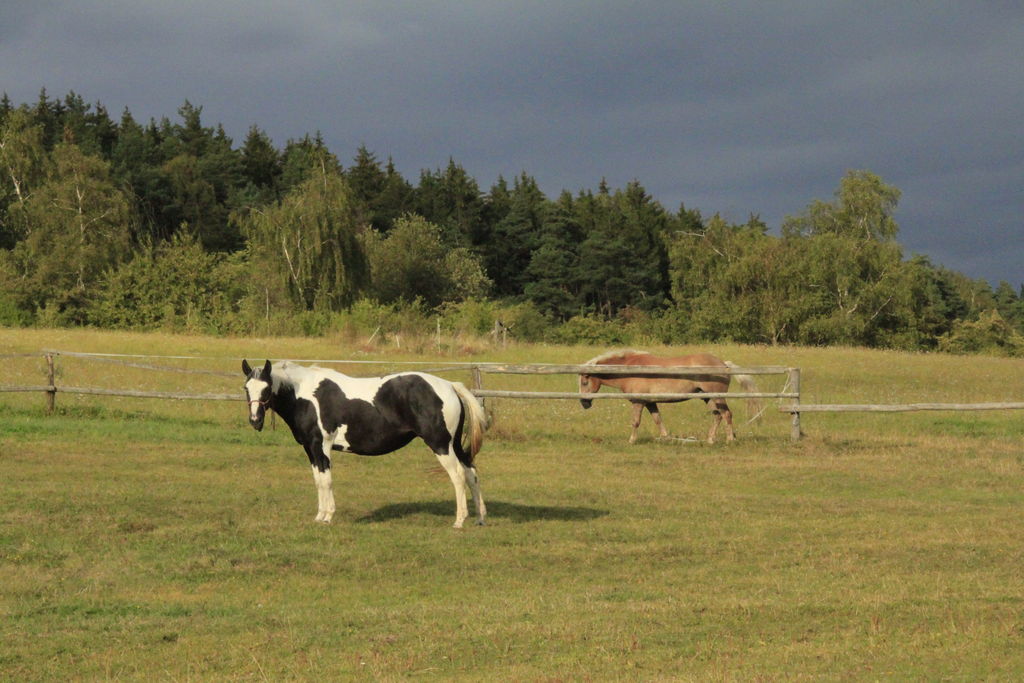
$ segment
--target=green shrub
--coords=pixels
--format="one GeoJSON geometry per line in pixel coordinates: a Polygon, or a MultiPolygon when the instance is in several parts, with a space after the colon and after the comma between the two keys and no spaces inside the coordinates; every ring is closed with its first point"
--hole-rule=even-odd
{"type": "Polygon", "coordinates": [[[106,273],[104,286],[92,296],[87,308],[86,321],[104,328],[224,333],[238,330],[237,313],[244,295],[238,275],[241,262],[206,252],[194,237],[180,234],[169,242],[137,252],[133,260],[121,267],[106,273]]]}
{"type": "Polygon", "coordinates": [[[17,303],[9,296],[4,294],[0,294],[0,326],[13,327],[24,327],[30,325],[33,321],[33,317],[30,312],[24,310],[18,307],[17,303]]]}
{"type": "Polygon", "coordinates": [[[519,341],[527,342],[542,341],[551,329],[552,323],[531,301],[511,304],[487,299],[468,299],[464,301],[444,303],[437,311],[442,330],[453,335],[485,336],[491,334],[495,328],[495,323],[499,321],[508,329],[510,338],[519,341]]]}
{"type": "Polygon", "coordinates": [[[457,302],[448,302],[438,307],[437,312],[442,330],[448,334],[482,336],[489,334],[493,329],[496,320],[502,319],[499,303],[490,299],[474,299],[457,302]]]}
{"type": "Polygon", "coordinates": [[[342,333],[353,339],[357,337],[383,339],[396,335],[427,334],[432,330],[429,316],[422,302],[418,299],[412,302],[381,303],[370,299],[362,298],[357,300],[346,310],[333,315],[334,331],[342,333]]]}
{"type": "Polygon", "coordinates": [[[531,302],[524,302],[505,308],[502,312],[504,323],[510,327],[513,338],[518,341],[529,342],[535,342],[542,341],[551,332],[553,323],[550,318],[540,311],[536,305],[531,302]]]}
{"type": "Polygon", "coordinates": [[[950,332],[940,338],[938,347],[940,351],[958,354],[978,353],[1009,356],[1024,356],[1024,337],[1019,333],[994,309],[987,313],[982,313],[976,321],[957,321],[950,332]]]}
{"type": "Polygon", "coordinates": [[[608,320],[596,315],[579,315],[572,318],[552,330],[548,337],[549,341],[562,344],[609,345],[618,345],[629,344],[633,342],[633,335],[622,321],[618,319],[608,320]]]}
{"type": "Polygon", "coordinates": [[[688,312],[678,307],[673,307],[652,314],[644,321],[641,336],[655,344],[683,344],[695,341],[691,329],[692,321],[688,312]]]}

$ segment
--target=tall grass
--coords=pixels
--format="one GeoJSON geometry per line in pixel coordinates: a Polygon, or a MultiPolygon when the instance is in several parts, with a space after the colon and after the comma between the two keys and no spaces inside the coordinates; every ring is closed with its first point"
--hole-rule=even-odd
{"type": "MultiPolygon", "coordinates": [[[[42,396],[0,393],[0,675],[7,680],[97,679],[366,680],[414,677],[453,680],[768,680],[789,678],[1011,680],[1024,676],[1024,518],[1024,422],[1018,412],[806,415],[804,441],[788,442],[788,416],[771,410],[729,446],[656,441],[650,423],[638,445],[627,446],[629,407],[617,401],[598,402],[586,413],[574,401],[488,401],[496,421],[479,461],[491,524],[457,533],[450,528],[454,504],[450,483],[430,471],[435,461],[421,444],[381,458],[338,457],[334,468],[338,511],[331,526],[313,524],[316,498],[305,457],[282,426],[258,435],[246,425],[243,405],[60,396],[56,415],[44,416],[42,396]]],[[[213,357],[159,363],[238,376],[161,373],[64,357],[57,360],[64,384],[240,391],[239,357],[356,358],[380,362],[344,368],[355,375],[386,371],[409,359],[438,367],[455,359],[576,363],[602,349],[539,346],[418,353],[406,349],[341,347],[336,340],[211,338],[59,331],[0,331],[0,353],[44,348],[213,357]]],[[[807,402],[1019,401],[1024,393],[1024,368],[1019,361],[855,350],[714,346],[710,350],[743,365],[799,365],[807,402]]],[[[709,422],[701,403],[665,406],[668,427],[679,436],[704,435],[709,422]]],[[[572,390],[572,377],[487,377],[488,387],[572,390]]],[[[8,360],[3,383],[41,383],[39,359],[8,360]]],[[[765,377],[766,388],[781,388],[782,378],[765,377]]]]}

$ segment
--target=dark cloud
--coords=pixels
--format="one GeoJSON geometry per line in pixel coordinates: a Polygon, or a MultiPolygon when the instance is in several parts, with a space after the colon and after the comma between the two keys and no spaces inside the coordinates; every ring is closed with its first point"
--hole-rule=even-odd
{"type": "Polygon", "coordinates": [[[829,199],[847,169],[870,169],[904,192],[897,217],[904,246],[971,276],[1022,283],[1019,255],[1024,252],[1022,172],[1024,10],[1015,3],[713,3],[509,2],[270,2],[266,0],[175,3],[121,0],[110,2],[8,2],[0,6],[0,85],[15,102],[34,100],[41,86],[58,96],[71,89],[117,113],[125,106],[139,119],[173,115],[186,99],[203,106],[207,123],[221,122],[237,140],[255,123],[279,142],[318,130],[343,159],[362,144],[394,162],[413,181],[423,169],[444,166],[452,156],[484,185],[526,170],[550,193],[596,187],[602,177],[616,187],[636,178],[670,210],[684,204],[738,221],[758,212],[773,228],[815,199],[829,199]]]}

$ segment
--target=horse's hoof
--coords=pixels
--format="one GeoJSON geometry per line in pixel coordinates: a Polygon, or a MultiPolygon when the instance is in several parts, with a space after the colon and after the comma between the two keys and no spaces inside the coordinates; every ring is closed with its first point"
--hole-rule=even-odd
{"type": "Polygon", "coordinates": [[[476,526],[486,526],[486,521],[483,519],[478,519],[476,522],[476,526]]]}

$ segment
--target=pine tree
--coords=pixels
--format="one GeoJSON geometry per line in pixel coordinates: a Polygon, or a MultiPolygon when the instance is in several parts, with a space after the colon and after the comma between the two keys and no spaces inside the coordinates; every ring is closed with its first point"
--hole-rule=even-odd
{"type": "Polygon", "coordinates": [[[484,203],[476,181],[459,165],[451,159],[444,172],[439,169],[433,172],[425,171],[421,173],[420,182],[414,193],[414,212],[441,227],[443,243],[451,247],[465,247],[482,243],[481,235],[484,224],[482,219],[484,203]]]}
{"type": "Polygon", "coordinates": [[[551,205],[546,212],[539,232],[537,248],[533,251],[525,273],[524,295],[542,312],[557,319],[565,320],[580,312],[583,307],[580,297],[580,285],[577,279],[579,253],[582,231],[575,217],[572,195],[564,191],[559,199],[551,205]]]}
{"type": "Polygon", "coordinates": [[[282,156],[273,145],[268,135],[254,124],[249,130],[241,150],[241,164],[244,181],[254,189],[259,200],[263,203],[280,198],[283,169],[282,156]]]}
{"type": "Polygon", "coordinates": [[[1012,286],[1007,281],[1000,281],[995,290],[994,294],[996,309],[1005,321],[1014,327],[1019,331],[1024,332],[1024,304],[1012,286]]]}
{"type": "Polygon", "coordinates": [[[360,146],[353,164],[345,173],[353,192],[354,197],[360,206],[360,221],[371,226],[380,233],[388,233],[398,218],[410,210],[412,189],[395,168],[393,162],[389,159],[386,168],[382,168],[375,156],[364,146],[360,146]]]}
{"type": "Polygon", "coordinates": [[[319,132],[313,138],[308,134],[298,140],[289,140],[286,144],[283,154],[283,168],[281,182],[283,193],[287,193],[307,180],[314,172],[334,174],[343,172],[342,165],[334,154],[329,151],[319,132]]]}
{"type": "Polygon", "coordinates": [[[534,179],[523,173],[516,180],[509,196],[509,210],[503,219],[493,226],[491,237],[483,247],[488,276],[494,281],[496,293],[500,296],[516,297],[522,294],[529,279],[527,271],[533,253],[539,243],[541,227],[545,219],[547,201],[534,179]]]}
{"type": "Polygon", "coordinates": [[[579,219],[585,234],[581,247],[577,275],[585,303],[606,316],[611,316],[628,307],[652,310],[665,304],[667,289],[667,261],[663,240],[668,221],[666,213],[646,192],[639,183],[633,182],[623,191],[617,191],[613,196],[606,188],[597,195],[582,195],[577,203],[579,219]]]}

